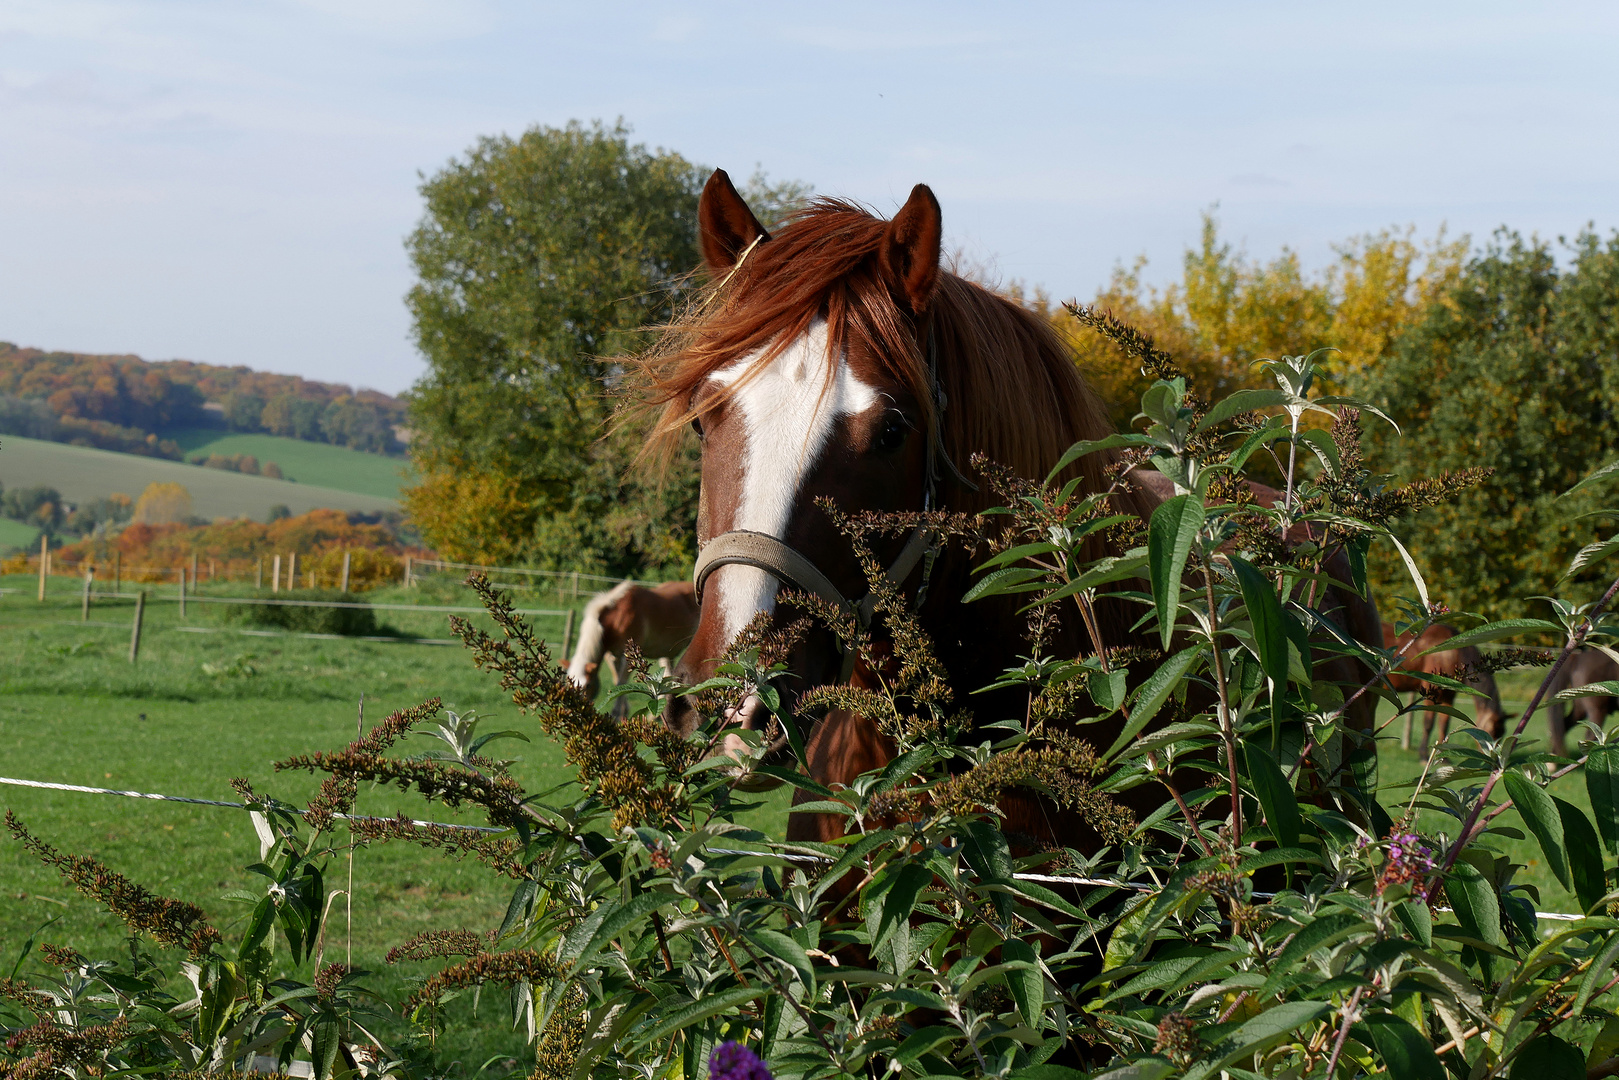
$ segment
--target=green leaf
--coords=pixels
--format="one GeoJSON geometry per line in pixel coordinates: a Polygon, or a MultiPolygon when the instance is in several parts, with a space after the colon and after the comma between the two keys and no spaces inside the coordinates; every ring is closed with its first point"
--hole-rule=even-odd
{"type": "Polygon", "coordinates": [[[1432,607],[1425,581],[1413,558],[1398,538],[1391,532],[1383,532],[1397,549],[1418,593],[1418,598],[1424,611],[1432,607]]]}
{"type": "Polygon", "coordinates": [[[1562,819],[1552,798],[1545,790],[1526,778],[1516,770],[1509,770],[1502,778],[1508,793],[1526,826],[1535,836],[1555,877],[1566,889],[1571,886],[1562,819]]]}
{"type": "Polygon", "coordinates": [[[606,944],[625,930],[646,919],[651,913],[681,899],[672,893],[642,893],[609,910],[598,920],[589,917],[580,927],[592,926],[592,932],[581,942],[570,941],[564,948],[561,958],[579,970],[585,970],[596,955],[606,944]]]}
{"type": "Polygon", "coordinates": [[[1445,890],[1453,912],[1462,928],[1474,937],[1490,945],[1505,946],[1505,939],[1502,929],[1499,902],[1493,886],[1475,867],[1464,861],[1458,861],[1446,877],[1445,890]]]}
{"type": "MultiPolygon", "coordinates": [[[[888,873],[893,875],[891,884],[886,889],[877,928],[872,938],[871,946],[874,950],[880,948],[899,923],[908,923],[920,893],[933,879],[933,872],[923,863],[912,861],[888,873]]],[[[880,880],[871,887],[880,887],[880,880]]]]}
{"type": "Polygon", "coordinates": [[[943,1043],[960,1037],[960,1033],[954,1028],[942,1025],[931,1025],[917,1030],[907,1037],[894,1052],[893,1060],[902,1065],[908,1064],[943,1043]]]}
{"type": "Polygon", "coordinates": [[[1606,540],[1596,541],[1581,548],[1576,554],[1562,576],[1564,580],[1619,550],[1619,535],[1606,540]]]}
{"type": "Polygon", "coordinates": [[[1432,914],[1426,904],[1416,900],[1407,900],[1396,907],[1395,914],[1414,940],[1426,947],[1432,946],[1432,914]]]}
{"type": "Polygon", "coordinates": [[[973,585],[961,599],[963,604],[1015,590],[1019,587],[1043,579],[1047,572],[1033,567],[1007,567],[993,572],[973,585]]]}
{"type": "Polygon", "coordinates": [[[1330,1004],[1322,1002],[1287,1001],[1280,1004],[1246,1021],[1217,1045],[1208,1058],[1187,1070],[1184,1080],[1200,1080],[1238,1058],[1255,1053],[1279,1041],[1300,1027],[1316,1020],[1331,1010],[1330,1004]]]}
{"type": "Polygon", "coordinates": [[[1330,477],[1337,477],[1342,470],[1339,450],[1328,432],[1320,429],[1306,429],[1299,432],[1296,438],[1314,453],[1330,477]]]}
{"type": "Polygon", "coordinates": [[[1306,957],[1319,949],[1328,948],[1356,933],[1371,930],[1370,926],[1358,915],[1346,912],[1338,912],[1320,916],[1298,930],[1270,967],[1274,973],[1266,982],[1256,996],[1262,1000],[1275,993],[1287,976],[1295,973],[1306,957]]]}
{"type": "Polygon", "coordinates": [[[1556,694],[1555,700],[1575,700],[1582,697],[1591,696],[1619,696],[1619,681],[1605,681],[1566,689],[1556,694]]]}
{"type": "Polygon", "coordinates": [[[1122,669],[1109,672],[1092,671],[1087,681],[1087,689],[1093,701],[1101,708],[1109,712],[1118,709],[1125,699],[1127,672],[1122,669]]]}
{"type": "Polygon", "coordinates": [[[812,963],[804,947],[791,937],[778,931],[760,928],[747,935],[759,948],[791,966],[804,986],[809,999],[813,1001],[816,991],[816,982],[812,963]]]}
{"type": "Polygon", "coordinates": [[[1182,575],[1196,536],[1204,523],[1205,511],[1201,497],[1194,493],[1174,497],[1161,504],[1153,513],[1149,522],[1148,553],[1151,587],[1158,616],[1162,647],[1167,650],[1174,631],[1175,618],[1178,611],[1182,575]]]}
{"type": "Polygon", "coordinates": [[[1018,961],[1028,963],[1030,968],[1008,970],[1005,974],[1007,985],[1020,1014],[1028,1026],[1039,1029],[1043,1015],[1045,990],[1044,979],[1039,967],[1039,955],[1032,943],[1016,938],[1006,940],[1002,947],[1002,961],[1018,961]]]}
{"type": "Polygon", "coordinates": [[[1584,770],[1588,794],[1597,828],[1609,853],[1614,853],[1619,846],[1619,745],[1594,746],[1589,752],[1584,770]]]}
{"type": "Polygon", "coordinates": [[[1061,472],[1078,459],[1091,453],[1105,450],[1149,444],[1148,440],[1142,435],[1129,433],[1116,433],[1102,439],[1077,442],[1064,452],[1045,479],[1045,484],[1050,484],[1061,472]]]}
{"type": "Polygon", "coordinates": [[[633,1046],[637,1047],[657,1042],[676,1031],[715,1015],[732,1010],[767,993],[768,987],[757,986],[748,988],[734,988],[691,1001],[663,1013],[661,1019],[650,1028],[642,1032],[634,1039],[633,1046]]]}
{"type": "Polygon", "coordinates": [[[1619,933],[1609,937],[1602,950],[1592,962],[1581,982],[1574,1004],[1573,1015],[1578,1016],[1583,1014],[1590,1000],[1595,994],[1608,980],[1608,973],[1619,954],[1619,933]]]}
{"type": "Polygon", "coordinates": [[[1244,743],[1247,770],[1273,836],[1282,847],[1297,847],[1302,827],[1302,821],[1294,792],[1276,762],[1266,750],[1253,741],[1244,743]]]}
{"type": "Polygon", "coordinates": [[[1583,912],[1591,912],[1606,894],[1605,872],[1600,842],[1590,821],[1578,806],[1553,796],[1562,824],[1571,878],[1583,912]]]}
{"type": "Polygon", "coordinates": [[[1562,627],[1555,623],[1540,619],[1508,619],[1489,623],[1451,637],[1441,644],[1413,655],[1411,659],[1436,652],[1467,647],[1533,632],[1545,632],[1562,633],[1562,627]]]}
{"type": "Polygon", "coordinates": [[[1133,740],[1152,720],[1175,689],[1180,685],[1184,675],[1198,657],[1201,647],[1191,646],[1173,655],[1163,662],[1136,691],[1135,702],[1128,722],[1104,755],[1104,759],[1110,759],[1133,740]]]}
{"type": "Polygon", "coordinates": [[[1196,426],[1195,432],[1201,432],[1217,425],[1239,414],[1263,408],[1285,406],[1293,400],[1293,395],[1281,390],[1263,389],[1237,390],[1215,404],[1196,426]]]}
{"type": "Polygon", "coordinates": [[[1585,1055],[1575,1046],[1553,1035],[1545,1034],[1536,1038],[1520,1049],[1513,1061],[1508,1076],[1510,1080],[1585,1080],[1586,1074],[1585,1055]]]}
{"type": "Polygon", "coordinates": [[[1253,628],[1254,645],[1263,671],[1273,684],[1273,698],[1279,698],[1287,680],[1288,670],[1287,636],[1282,621],[1282,610],[1272,583],[1256,567],[1233,555],[1229,561],[1236,575],[1253,628]]]}
{"type": "Polygon", "coordinates": [[[1371,1044],[1384,1065],[1391,1080],[1447,1080],[1447,1074],[1429,1041],[1407,1021],[1389,1013],[1370,1014],[1357,1026],[1367,1034],[1361,1041],[1371,1044]]]}
{"type": "Polygon", "coordinates": [[[1619,459],[1601,467],[1574,485],[1559,498],[1566,497],[1597,483],[1619,472],[1619,459]]]}

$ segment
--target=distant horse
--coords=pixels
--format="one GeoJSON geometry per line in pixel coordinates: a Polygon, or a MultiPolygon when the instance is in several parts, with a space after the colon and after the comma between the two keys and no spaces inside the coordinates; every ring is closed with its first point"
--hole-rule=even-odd
{"type": "MultiPolygon", "coordinates": [[[[1561,756],[1566,756],[1564,703],[1555,699],[1555,695],[1563,690],[1603,682],[1619,680],[1619,665],[1605,653],[1594,649],[1584,649],[1574,653],[1548,689],[1548,719],[1550,751],[1561,756]]],[[[1607,716],[1619,708],[1619,696],[1596,694],[1579,697],[1573,701],[1571,710],[1576,722],[1583,720],[1601,729],[1607,716]]]]}
{"type": "MultiPolygon", "coordinates": [[[[616,682],[622,683],[628,675],[626,645],[633,643],[648,660],[662,659],[666,668],[684,652],[697,627],[698,609],[693,583],[686,581],[669,582],[647,588],[627,581],[590,599],[584,610],[578,643],[567,670],[572,681],[594,697],[599,688],[600,668],[604,660],[611,663],[616,682]]],[[[621,697],[615,705],[615,713],[623,716],[629,704],[621,697]]]]}
{"type": "MultiPolygon", "coordinates": [[[[704,188],[698,211],[701,249],[716,285],[644,362],[650,386],[665,405],[656,433],[670,441],[691,424],[703,442],[696,579],[702,601],[698,629],[679,671],[688,683],[708,677],[733,638],[761,612],[787,623],[775,602],[783,584],[836,604],[855,603],[869,591],[852,548],[816,500],[829,499],[844,512],[983,511],[998,499],[956,471],[976,451],[1026,477],[1042,477],[1070,445],[1114,433],[1103,404],[1081,376],[1070,351],[1044,318],[940,267],[941,210],[930,189],[920,184],[890,222],[845,201],[819,199],[772,237],[718,170],[704,188]]],[[[950,678],[955,697],[987,722],[1025,710],[1022,690],[968,696],[993,681],[1025,650],[1026,619],[1016,598],[995,598],[964,607],[959,600],[974,579],[970,554],[946,550],[933,562],[920,532],[880,541],[874,550],[894,584],[913,596],[929,581],[916,616],[950,678]]],[[[891,759],[896,749],[866,717],[837,709],[815,721],[806,746],[810,773],[821,783],[844,784],[891,759]]],[[[1028,792],[998,799],[1006,832],[1095,851],[1103,841],[1090,826],[1028,792]]],[[[848,669],[833,634],[817,628],[795,646],[782,687],[789,701],[805,688],[873,675],[848,669]]],[[[1105,648],[1150,642],[1131,627],[1140,610],[1105,595],[1096,607],[1098,633],[1105,648]]],[[[1070,612],[1064,612],[1046,651],[1071,657],[1097,648],[1070,612]]],[[[1115,453],[1100,450],[1083,458],[1068,471],[1091,493],[1107,490],[1115,453]]],[[[1113,509],[1147,519],[1162,497],[1137,485],[1126,485],[1113,496],[1113,509]]],[[[828,838],[841,829],[841,817],[796,814],[788,821],[791,838],[828,838]]],[[[691,703],[675,698],[664,715],[671,728],[687,733],[699,720],[691,703]]],[[[1140,815],[1157,808],[1160,798],[1141,785],[1118,796],[1140,815]]],[[[1115,716],[1086,730],[1103,747],[1120,733],[1123,718],[1115,716]]],[[[764,711],[752,700],[737,710],[741,727],[764,727],[764,711]]],[[[1356,597],[1355,613],[1377,638],[1376,610],[1356,597]]],[[[1085,541],[1088,558],[1109,553],[1099,535],[1085,541]]]]}
{"type": "MultiPolygon", "coordinates": [[[[1470,667],[1473,671],[1466,680],[1479,700],[1474,713],[1477,724],[1493,737],[1500,736],[1505,715],[1493,675],[1477,669],[1482,657],[1478,650],[1471,645],[1415,656],[1451,639],[1457,633],[1448,626],[1436,624],[1427,628],[1406,653],[1407,658],[1389,675],[1389,684],[1399,694],[1413,692],[1424,695],[1432,703],[1453,707],[1458,691],[1423,680],[1421,675],[1442,675],[1460,679],[1461,668],[1470,667]]],[[[1450,714],[1441,714],[1431,706],[1425,711],[1421,753],[1428,756],[1436,715],[1439,719],[1439,744],[1447,740],[1450,714]]],[[[1405,648],[1411,638],[1410,633],[1397,635],[1393,626],[1385,621],[1382,625],[1385,649],[1405,648]]],[[[1409,745],[1409,721],[1407,717],[1406,734],[1404,745],[1409,745]]]]}

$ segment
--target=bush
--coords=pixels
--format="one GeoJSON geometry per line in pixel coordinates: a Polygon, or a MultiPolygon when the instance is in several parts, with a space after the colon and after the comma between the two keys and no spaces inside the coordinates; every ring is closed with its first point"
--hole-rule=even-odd
{"type": "Polygon", "coordinates": [[[374,635],[378,632],[373,609],[369,607],[335,607],[313,606],[313,602],[334,603],[357,603],[356,594],[330,589],[300,589],[293,593],[272,593],[268,590],[259,590],[252,599],[279,601],[265,604],[221,605],[226,623],[309,633],[337,634],[349,636],[374,635]]]}
{"type": "MultiPolygon", "coordinates": [[[[432,701],[395,714],[339,752],[290,757],[276,768],[326,773],[319,795],[300,813],[237,782],[260,836],[264,891],[232,944],[190,904],[154,895],[92,859],[66,855],[9,821],[14,836],[132,928],[191,961],[177,994],[133,941],[128,959],[91,962],[64,948],[45,951],[48,972],[3,985],[16,1024],[4,1051],[24,1076],[55,1069],[226,1068],[256,1046],[313,1058],[316,1075],[444,1075],[430,1044],[447,1001],[499,987],[509,1022],[531,1032],[538,1078],[696,1080],[711,1050],[729,1041],[757,1048],[777,1077],[995,1077],[999,1080],[1077,1080],[1093,1069],[1114,1080],[1458,1078],[1611,1075],[1619,1068],[1619,948],[1608,877],[1619,834],[1619,743],[1594,730],[1575,760],[1540,753],[1521,737],[1574,649],[1619,642],[1619,625],[1606,615],[1619,581],[1593,606],[1466,629],[1450,646],[1556,632],[1565,641],[1531,706],[1500,739],[1469,728],[1411,788],[1380,789],[1369,739],[1344,716],[1402,657],[1343,636],[1315,600],[1331,553],[1348,554],[1348,577],[1363,590],[1366,546],[1432,490],[1377,490],[1359,458],[1357,412],[1338,411],[1330,439],[1300,426],[1315,372],[1308,357],[1269,365],[1278,387],[1203,407],[1150,349],[1157,379],[1141,401],[1147,431],[1104,440],[1137,452],[1180,489],[1142,526],[1109,514],[1107,497],[985,470],[1007,507],[980,530],[941,514],[923,521],[992,548],[971,598],[1019,592],[1031,605],[1031,655],[998,684],[1028,687],[1027,709],[972,720],[951,696],[931,646],[869,549],[873,533],[915,528],[916,519],[842,521],[868,575],[894,665],[848,612],[803,601],[884,677],[872,686],[812,689],[798,705],[858,709],[893,741],[898,756],[846,788],[828,789],[808,776],[802,725],[776,684],[797,630],[754,625],[693,699],[706,720],[690,738],[671,734],[650,710],[674,687],[642,665],[624,689],[643,710],[618,723],[575,687],[505,598],[474,577],[498,637],[455,619],[457,634],[578,770],[578,784],[532,796],[489,750],[502,737],[432,701]],[[387,782],[485,813],[489,831],[473,833],[397,819],[349,819],[355,842],[403,841],[474,858],[515,885],[499,926],[435,931],[401,944],[389,961],[428,966],[401,1010],[418,1022],[418,1042],[388,1047],[371,1035],[362,973],[311,962],[328,898],[323,870],[350,842],[333,832],[363,783],[387,782]],[[1101,588],[1134,602],[1164,652],[1044,656],[1040,631],[1054,611],[1076,609],[1089,624],[1101,588]],[[741,825],[748,780],[786,781],[813,799],[798,809],[844,817],[850,832],[840,843],[791,842],[741,825]],[[997,804],[1013,790],[1034,791],[1085,819],[1108,846],[1014,852],[997,804]],[[1515,823],[1535,838],[1552,872],[1579,897],[1580,917],[1541,929],[1518,865],[1483,842],[1515,823]],[[1323,472],[1262,507],[1240,481],[1245,461],[1266,446],[1319,455],[1323,472]],[[751,695],[764,704],[798,766],[772,766],[753,732],[740,759],[720,755],[726,719],[751,695]],[[1546,792],[1550,779],[1583,772],[1596,818],[1546,792]],[[1328,682],[1323,661],[1335,653],[1357,657],[1377,673],[1360,685],[1328,682]],[[1450,815],[1454,826],[1423,837],[1407,815],[1418,805],[1450,815]],[[1124,728],[1107,748],[1083,741],[1090,722],[1112,718],[1124,728]],[[1105,528],[1124,541],[1111,556],[1089,558],[1085,538],[1105,528]],[[426,754],[395,752],[413,734],[436,740],[426,754]],[[1312,541],[1286,546],[1275,539],[1309,521],[1312,541]],[[296,978],[274,975],[281,937],[296,978]],[[1146,671],[1133,685],[1120,666],[1132,658],[1146,671]]],[[[1440,615],[1414,565],[1401,628],[1424,628],[1440,615]]],[[[1619,536],[1580,554],[1587,564],[1619,551],[1619,536]]]]}

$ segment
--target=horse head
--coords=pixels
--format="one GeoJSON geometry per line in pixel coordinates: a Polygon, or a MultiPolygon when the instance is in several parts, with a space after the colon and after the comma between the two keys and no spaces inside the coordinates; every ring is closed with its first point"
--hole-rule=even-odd
{"type": "MultiPolygon", "coordinates": [[[[924,359],[928,311],[940,274],[941,214],[931,190],[919,184],[894,219],[882,224],[862,213],[823,214],[814,224],[790,225],[772,238],[721,171],[714,172],[701,195],[698,220],[705,263],[720,285],[711,299],[718,309],[697,329],[691,348],[704,358],[702,372],[669,407],[687,418],[702,442],[698,625],[679,672],[690,683],[706,678],[743,630],[764,613],[780,626],[793,618],[776,604],[784,587],[815,594],[835,604],[857,604],[868,588],[851,546],[823,506],[826,499],[846,513],[923,510],[931,500],[930,460],[937,455],[938,396],[924,359]]],[[[800,639],[790,660],[790,691],[837,680],[845,660],[832,633],[820,628],[800,639]]],[[[897,569],[914,570],[922,550],[913,537],[878,553],[897,569]]],[[[671,727],[688,732],[697,719],[688,703],[677,699],[665,714],[671,727]]],[[[749,699],[738,718],[743,727],[756,727],[756,699],[749,699]]]]}

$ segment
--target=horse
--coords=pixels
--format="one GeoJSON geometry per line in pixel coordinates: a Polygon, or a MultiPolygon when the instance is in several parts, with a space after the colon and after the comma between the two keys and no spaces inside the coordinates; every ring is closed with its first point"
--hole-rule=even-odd
{"type": "MultiPolygon", "coordinates": [[[[1582,649],[1574,653],[1548,688],[1548,720],[1550,750],[1560,756],[1567,756],[1564,703],[1556,698],[1557,693],[1574,687],[1619,680],[1619,664],[1604,652],[1594,649],[1582,649]]],[[[1581,719],[1601,729],[1607,716],[1619,708],[1619,697],[1605,694],[1591,694],[1574,699],[1571,710],[1577,721],[1581,719]]]]}
{"type": "MultiPolygon", "coordinates": [[[[713,285],[642,362],[651,402],[661,406],[653,437],[668,446],[690,425],[702,442],[696,581],[701,602],[698,627],[677,673],[688,683],[704,680],[740,632],[763,613],[781,627],[791,618],[776,606],[783,585],[839,605],[855,603],[868,591],[856,554],[817,500],[828,499],[845,513],[935,510],[975,513],[997,504],[992,492],[969,481],[955,466],[977,452],[1025,477],[1042,477],[1071,444],[1113,434],[1107,411],[1049,322],[1012,301],[941,268],[941,208],[929,187],[917,184],[898,213],[886,222],[847,200],[817,199],[772,236],[719,169],[706,182],[698,207],[700,248],[713,285]]],[[[1017,663],[1027,624],[1014,597],[960,604],[974,577],[970,553],[952,549],[924,558],[918,533],[872,541],[890,580],[915,597],[929,583],[915,614],[949,676],[956,702],[971,702],[977,716],[1023,715],[1022,690],[968,696],[1017,663]]],[[[807,741],[808,771],[821,784],[842,785],[891,759],[896,749],[865,717],[835,709],[815,720],[807,741]]],[[[1030,793],[999,799],[1005,832],[1094,852],[1103,842],[1096,830],[1030,793]]],[[[872,672],[846,671],[837,638],[815,627],[797,641],[787,662],[789,703],[803,688],[874,677],[872,672]]],[[[1139,611],[1104,595],[1096,609],[1099,644],[1064,614],[1047,649],[1058,655],[1148,642],[1130,627],[1139,611]]],[[[1107,491],[1116,454],[1100,450],[1083,457],[1069,470],[1089,492],[1107,491]]],[[[1140,485],[1124,484],[1112,496],[1112,509],[1146,519],[1162,499],[1140,485]]],[[[792,814],[787,834],[794,839],[830,839],[842,828],[839,817],[792,814]]],[[[664,720],[676,732],[689,733],[700,719],[690,701],[674,698],[664,720]]],[[[1141,786],[1119,795],[1139,815],[1159,805],[1141,786]]],[[[763,727],[763,710],[749,699],[733,717],[743,727],[763,727]]],[[[1117,715],[1087,733],[1104,746],[1116,738],[1123,722],[1117,715]]],[[[1108,553],[1101,537],[1086,540],[1088,558],[1108,553]]]]}
{"type": "MultiPolygon", "coordinates": [[[[1492,674],[1479,668],[1482,657],[1477,648],[1467,645],[1457,649],[1447,649],[1405,659],[1388,676],[1389,685],[1398,694],[1414,692],[1427,697],[1431,706],[1425,711],[1421,752],[1425,758],[1429,753],[1435,720],[1439,716],[1439,744],[1447,739],[1451,716],[1447,713],[1439,714],[1432,703],[1453,707],[1458,691],[1423,680],[1422,675],[1441,675],[1459,679],[1463,668],[1473,669],[1465,681],[1476,689],[1475,720],[1493,737],[1499,737],[1507,715],[1503,709],[1497,686],[1492,674]]],[[[1425,629],[1408,651],[1412,653],[1422,653],[1441,645],[1455,636],[1456,631],[1440,623],[1425,629]]],[[[1385,649],[1405,649],[1411,639],[1410,633],[1397,635],[1393,626],[1385,621],[1382,626],[1385,649]]],[[[1409,747],[1410,720],[1407,716],[1401,745],[1409,747]]]]}
{"type": "MultiPolygon", "coordinates": [[[[600,668],[604,660],[611,664],[616,683],[623,683],[628,673],[626,646],[633,643],[647,659],[662,659],[666,670],[685,650],[696,629],[699,611],[692,582],[681,580],[647,587],[626,581],[608,591],[591,597],[584,608],[579,639],[567,669],[571,680],[593,697],[598,692],[600,668]]],[[[624,716],[628,706],[622,697],[614,705],[615,715],[624,716]]]]}

